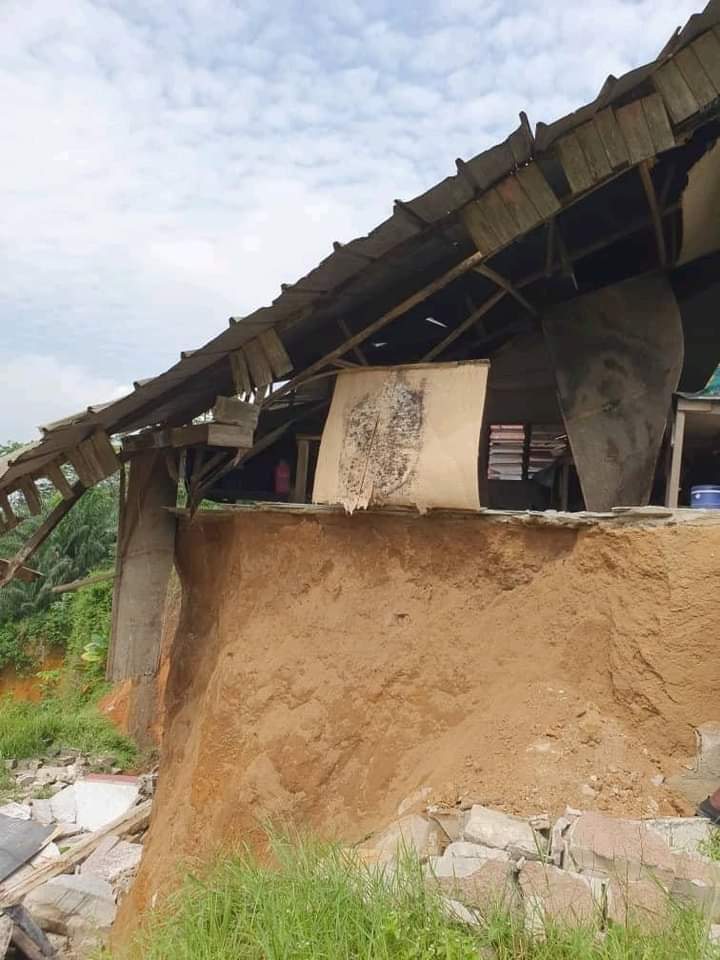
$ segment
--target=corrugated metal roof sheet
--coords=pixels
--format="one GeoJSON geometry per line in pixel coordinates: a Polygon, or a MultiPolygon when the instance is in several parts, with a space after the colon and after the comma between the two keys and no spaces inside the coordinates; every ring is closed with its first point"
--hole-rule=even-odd
{"type": "MultiPolygon", "coordinates": [[[[216,395],[232,388],[229,365],[222,359],[269,326],[277,328],[291,353],[295,328],[311,336],[315,319],[333,308],[359,307],[384,286],[416,271],[419,265],[442,261],[456,245],[459,260],[463,249],[450,230],[457,227],[457,213],[474,199],[496,196],[495,185],[518,186],[507,178],[519,170],[518,182],[556,142],[594,118],[603,110],[655,92],[654,74],[675,55],[709,30],[720,42],[720,0],[713,0],[672,38],[658,59],[619,78],[609,77],[597,99],[553,124],[538,124],[534,137],[524,114],[519,127],[508,139],[465,162],[457,161],[457,172],[409,202],[396,204],[392,215],[367,235],[343,245],[335,244],[332,253],[295,284],[285,285],[273,303],[234,323],[200,349],[183,352],[180,361],[158,376],[137,384],[131,393],[110,403],[97,405],[41,428],[43,438],[0,462],[0,490],[13,489],[22,475],[40,473],[45,465],[73,447],[98,427],[110,434],[131,431],[172,417],[191,416],[210,406],[216,395]],[[379,262],[390,257],[392,265],[379,262]]],[[[500,238],[500,248],[528,231],[527,213],[517,208],[518,218],[510,218],[509,234],[500,238]]],[[[512,197],[506,192],[507,209],[513,214],[512,197]]],[[[615,167],[606,179],[618,174],[615,167]]]]}

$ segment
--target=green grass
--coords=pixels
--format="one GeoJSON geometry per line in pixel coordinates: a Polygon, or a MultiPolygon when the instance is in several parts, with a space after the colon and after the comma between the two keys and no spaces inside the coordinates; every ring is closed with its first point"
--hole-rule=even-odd
{"type": "Polygon", "coordinates": [[[654,934],[616,926],[601,937],[595,929],[547,927],[543,938],[531,936],[517,917],[500,911],[485,919],[481,927],[472,930],[447,918],[436,895],[427,890],[419,865],[407,857],[389,884],[376,871],[353,863],[339,848],[309,841],[273,841],[275,864],[267,865],[248,851],[222,857],[202,873],[188,873],[180,890],[150,915],[142,932],[126,951],[113,954],[115,960],[358,960],[550,960],[709,960],[719,955],[708,951],[705,924],[695,913],[669,907],[667,930],[654,934]]]}
{"type": "Polygon", "coordinates": [[[704,855],[715,861],[720,861],[720,829],[714,829],[706,841],[702,841],[699,845],[699,852],[704,855]]]}
{"type": "Polygon", "coordinates": [[[45,756],[51,748],[76,749],[84,753],[112,756],[117,766],[124,767],[130,766],[136,758],[136,748],[128,739],[117,732],[108,719],[101,714],[94,703],[67,698],[49,698],[36,703],[25,702],[7,697],[0,699],[0,759],[22,759],[45,756]]]}

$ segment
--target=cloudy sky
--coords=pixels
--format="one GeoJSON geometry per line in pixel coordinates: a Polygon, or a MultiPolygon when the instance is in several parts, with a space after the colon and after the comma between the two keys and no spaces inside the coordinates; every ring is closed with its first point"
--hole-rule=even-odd
{"type": "Polygon", "coordinates": [[[454,170],[454,157],[469,157],[507,135],[523,108],[533,123],[562,115],[595,96],[608,73],[619,74],[655,56],[675,28],[703,4],[703,0],[595,0],[580,5],[562,0],[341,0],[0,0],[0,114],[2,125],[0,240],[0,440],[33,438],[35,426],[119,393],[133,380],[153,375],[221,330],[230,314],[244,314],[276,297],[281,282],[292,282],[328,253],[333,240],[347,241],[387,217],[393,198],[410,198],[454,170]]]}

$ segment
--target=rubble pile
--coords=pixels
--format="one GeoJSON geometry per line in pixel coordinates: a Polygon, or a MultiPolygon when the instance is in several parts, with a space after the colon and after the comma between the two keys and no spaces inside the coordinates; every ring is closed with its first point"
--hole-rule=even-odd
{"type": "Polygon", "coordinates": [[[4,956],[11,942],[29,956],[85,958],[102,943],[116,916],[117,906],[128,890],[140,863],[156,775],[128,776],[111,767],[111,759],[69,754],[44,761],[4,761],[15,780],[15,799],[0,806],[0,957],[4,956]]]}
{"type": "Polygon", "coordinates": [[[623,819],[569,808],[555,821],[545,815],[524,820],[477,804],[464,807],[427,806],[420,812],[400,817],[383,832],[357,850],[363,862],[389,871],[407,849],[422,859],[428,883],[440,888],[448,914],[472,924],[497,906],[518,913],[532,929],[542,932],[548,922],[592,923],[603,929],[610,923],[632,922],[660,930],[670,917],[669,901],[686,903],[701,911],[711,926],[711,936],[720,935],[720,864],[703,854],[715,828],[706,820],[698,818],[623,819]]]}

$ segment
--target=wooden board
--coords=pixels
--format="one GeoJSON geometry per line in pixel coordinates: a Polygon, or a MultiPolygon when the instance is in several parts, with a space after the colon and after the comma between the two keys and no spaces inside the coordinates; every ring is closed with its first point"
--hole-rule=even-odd
{"type": "Polygon", "coordinates": [[[596,115],[594,123],[602,141],[611,166],[614,171],[629,165],[629,156],[628,149],[612,108],[607,108],[596,115]]]}
{"type": "Polygon", "coordinates": [[[252,390],[252,382],[250,377],[246,358],[241,349],[229,354],[229,359],[231,367],[234,385],[236,394],[249,394],[252,390]]]}
{"type": "Polygon", "coordinates": [[[547,219],[553,216],[561,209],[561,205],[536,163],[531,163],[517,171],[516,176],[521,186],[532,202],[542,219],[547,219]]]}
{"type": "Polygon", "coordinates": [[[560,161],[568,183],[573,194],[584,192],[594,185],[594,180],[579,141],[574,132],[558,140],[557,147],[560,161]]]}
{"type": "Polygon", "coordinates": [[[218,396],[211,412],[214,422],[242,426],[254,431],[256,429],[259,415],[259,410],[256,404],[249,403],[233,398],[218,396]]]}
{"type": "Polygon", "coordinates": [[[56,461],[47,465],[44,469],[45,475],[51,482],[64,499],[71,499],[73,495],[72,488],[69,482],[62,471],[60,462],[56,461]]]}
{"type": "Polygon", "coordinates": [[[258,335],[258,339],[264,351],[273,373],[274,377],[278,379],[288,373],[293,369],[293,364],[282,342],[274,329],[270,329],[258,335]]]}
{"type": "Polygon", "coordinates": [[[255,387],[260,388],[273,382],[273,373],[262,346],[259,340],[256,338],[243,345],[243,349],[247,362],[251,378],[255,387]]]}
{"type": "Polygon", "coordinates": [[[714,101],[718,95],[710,79],[694,51],[691,47],[686,47],[675,54],[674,61],[700,107],[704,108],[714,101]]]}
{"type": "Polygon", "coordinates": [[[659,153],[672,148],[676,145],[675,139],[663,99],[658,93],[642,99],[643,112],[651,137],[656,152],[659,153]]]}
{"type": "Polygon", "coordinates": [[[19,520],[13,511],[8,495],[4,492],[0,492],[0,509],[4,515],[5,521],[9,528],[16,526],[19,520]]]}
{"type": "Polygon", "coordinates": [[[617,110],[616,114],[617,120],[628,148],[629,155],[631,163],[636,164],[655,155],[655,149],[641,101],[635,101],[617,110]]]}
{"type": "Polygon", "coordinates": [[[18,487],[22,494],[26,502],[30,515],[37,516],[42,513],[42,503],[38,492],[33,480],[28,476],[19,481],[18,487]]]}
{"type": "Polygon", "coordinates": [[[497,185],[497,191],[513,217],[520,233],[525,233],[531,230],[541,222],[541,217],[523,189],[521,183],[515,175],[506,178],[497,185]]]}
{"type": "MultiPolygon", "coordinates": [[[[22,566],[15,572],[15,579],[25,582],[32,582],[40,579],[43,575],[41,572],[27,566],[22,566]]],[[[5,574],[10,564],[9,560],[0,557],[0,579],[5,574]]]]}
{"type": "Polygon", "coordinates": [[[720,40],[714,32],[708,31],[696,40],[691,47],[714,87],[716,92],[720,94],[720,40]]]}
{"type": "Polygon", "coordinates": [[[67,459],[71,464],[77,475],[80,482],[84,487],[89,488],[93,486],[97,481],[93,468],[88,463],[83,451],[79,446],[67,453],[67,459]]]}
{"type": "Polygon", "coordinates": [[[477,202],[487,223],[503,245],[511,243],[518,235],[518,226],[511,212],[507,209],[499,192],[493,188],[480,197],[477,202]]]}
{"type": "Polygon", "coordinates": [[[120,463],[114,448],[109,438],[105,432],[101,430],[96,430],[89,442],[92,447],[95,457],[103,472],[104,478],[109,477],[119,469],[120,463]]]}
{"type": "Polygon", "coordinates": [[[478,251],[487,256],[501,248],[502,244],[487,220],[482,208],[477,201],[472,201],[463,208],[462,217],[466,227],[478,251]]]}
{"type": "Polygon", "coordinates": [[[591,121],[582,125],[577,129],[576,134],[594,182],[598,182],[605,179],[611,175],[612,171],[609,159],[599,132],[594,123],[591,121]]]}
{"type": "Polygon", "coordinates": [[[674,61],[669,61],[654,73],[654,81],[656,88],[663,98],[673,123],[679,123],[698,112],[699,105],[687,82],[674,61]]]}

